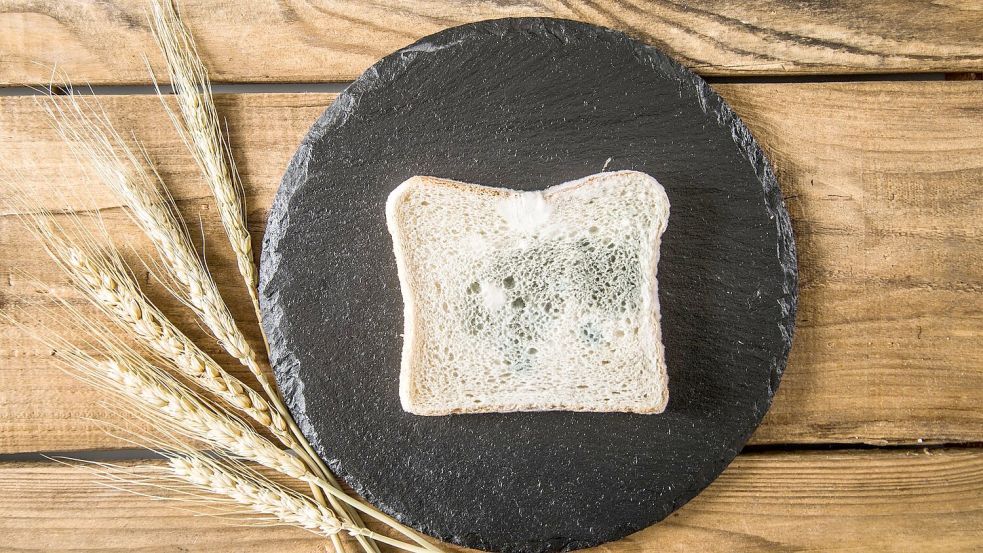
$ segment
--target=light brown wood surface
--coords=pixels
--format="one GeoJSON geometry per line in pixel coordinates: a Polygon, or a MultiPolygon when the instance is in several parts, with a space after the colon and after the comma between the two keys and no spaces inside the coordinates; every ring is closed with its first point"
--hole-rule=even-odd
{"type": "MultiPolygon", "coordinates": [[[[793,219],[800,261],[800,308],[792,355],[775,403],[753,440],[756,444],[821,443],[946,443],[983,441],[983,246],[979,223],[983,218],[983,127],[983,82],[873,82],[848,84],[721,85],[717,87],[749,125],[773,161],[793,219]]],[[[0,453],[117,447],[89,418],[104,415],[97,394],[59,372],[46,349],[17,329],[0,326],[0,453]]],[[[53,135],[34,98],[0,98],[0,176],[28,182],[33,195],[52,208],[98,209],[117,240],[140,251],[148,246],[131,227],[112,196],[94,182],[84,180],[74,159],[53,135]]],[[[330,95],[274,94],[221,96],[219,108],[228,120],[248,193],[249,213],[257,249],[279,175],[307,127],[331,100],[330,95]]],[[[152,154],[189,220],[202,225],[206,255],[223,289],[254,340],[259,337],[207,193],[188,154],[168,125],[157,99],[151,96],[102,97],[101,103],[121,129],[132,129],[152,154]]],[[[81,301],[7,208],[0,221],[0,306],[28,322],[42,319],[53,294],[81,301]]],[[[141,274],[182,327],[200,338],[194,320],[141,274]]],[[[0,200],[18,193],[9,183],[0,185],[0,200]]],[[[215,346],[207,349],[222,359],[215,346]]]]}
{"type": "MultiPolygon", "coordinates": [[[[534,0],[524,2],[408,0],[373,2],[229,0],[182,0],[181,7],[216,82],[350,81],[381,56],[446,27],[484,19],[519,16],[547,16],[574,19],[616,28],[663,49],[703,75],[744,75],[979,71],[983,65],[983,11],[978,0],[854,0],[843,2],[785,2],[777,0],[593,1],[534,0]]],[[[76,81],[97,84],[148,83],[143,55],[159,60],[148,30],[144,0],[112,0],[96,2],[40,2],[33,0],[0,0],[0,84],[48,83],[53,65],[67,71],[76,81]]]]}
{"type": "MultiPolygon", "coordinates": [[[[743,454],[703,493],[661,523],[620,540],[592,550],[611,553],[686,552],[782,552],[795,551],[840,552],[844,551],[946,553],[977,551],[983,537],[983,449],[925,451],[861,451],[743,454]]],[[[7,551],[228,552],[248,551],[289,553],[316,552],[323,541],[303,531],[286,528],[246,528],[168,508],[166,504],[96,486],[71,468],[52,463],[0,464],[0,549],[7,551]]]]}
{"type": "MultiPolygon", "coordinates": [[[[777,83],[714,85],[748,124],[775,166],[795,228],[800,264],[800,308],[792,356],[774,405],[752,440],[753,452],[741,454],[715,483],[663,523],[601,548],[611,553],[666,551],[879,551],[958,552],[983,550],[983,327],[983,81],[792,83],[779,78],[777,83]],[[901,447],[849,450],[856,443],[901,447]],[[844,450],[810,451],[806,443],[844,450]]],[[[484,1],[178,0],[215,81],[237,83],[336,82],[351,80],[384,54],[448,26],[494,17],[553,15],[614,27],[661,48],[703,75],[731,76],[893,73],[983,71],[983,7],[978,0],[779,1],[713,0],[484,1]]],[[[170,509],[164,504],[95,486],[84,474],[52,462],[12,463],[19,452],[90,450],[124,445],[108,438],[91,418],[120,421],[99,405],[102,396],[59,372],[46,349],[15,328],[0,322],[0,551],[248,551],[286,553],[324,551],[322,540],[290,528],[251,528],[170,509]]],[[[45,311],[56,294],[89,309],[12,215],[6,200],[28,193],[49,207],[100,214],[116,242],[145,253],[147,246],[110,194],[84,176],[31,97],[0,97],[0,310],[31,324],[58,322],[45,311]]],[[[145,0],[66,1],[0,0],[0,86],[47,83],[54,64],[79,84],[148,84],[143,56],[162,67],[145,19],[145,0]]],[[[234,311],[257,346],[260,338],[206,188],[154,96],[103,96],[101,102],[121,130],[143,140],[204,246],[206,257],[234,311]]],[[[251,227],[258,250],[268,207],[287,161],[311,123],[333,98],[326,94],[238,94],[219,96],[246,185],[251,227]]],[[[234,367],[180,306],[160,291],[141,268],[136,274],[177,323],[230,368],[234,367]]]]}

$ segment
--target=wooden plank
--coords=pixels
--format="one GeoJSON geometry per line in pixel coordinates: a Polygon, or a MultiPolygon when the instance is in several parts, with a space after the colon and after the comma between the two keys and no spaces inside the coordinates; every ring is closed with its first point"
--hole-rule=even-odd
{"type": "MultiPolygon", "coordinates": [[[[969,450],[766,453],[742,455],[703,493],[661,523],[597,549],[611,553],[627,553],[655,551],[757,552],[814,551],[900,551],[939,552],[978,551],[983,545],[983,450],[969,450]]],[[[167,504],[97,486],[74,469],[52,463],[0,464],[0,539],[6,551],[199,551],[218,552],[247,551],[288,553],[317,551],[324,541],[305,532],[288,528],[245,528],[167,508],[167,504]]]]}
{"type": "Polygon", "coordinates": [[[981,441],[983,432],[983,303],[983,236],[979,222],[983,217],[983,131],[978,124],[983,114],[983,83],[868,84],[727,86],[719,88],[765,148],[777,171],[793,221],[799,255],[801,297],[796,333],[788,371],[772,409],[754,439],[760,443],[842,441],[876,443],[903,441],[981,441]]]}
{"type": "MultiPolygon", "coordinates": [[[[983,243],[980,239],[983,132],[978,122],[983,105],[983,82],[870,82],[846,84],[718,86],[754,131],[776,165],[797,233],[801,274],[800,315],[790,363],[773,408],[754,437],[753,443],[938,443],[983,441],[983,295],[983,243]]],[[[0,452],[117,447],[84,418],[101,415],[96,395],[53,369],[49,353],[15,329],[0,328],[0,452]]],[[[52,134],[32,98],[1,98],[0,109],[0,177],[22,173],[33,181],[33,194],[53,207],[99,208],[116,237],[138,249],[147,246],[128,225],[112,197],[98,186],[80,181],[73,159],[52,134]]],[[[222,95],[219,110],[227,116],[249,196],[250,216],[257,248],[277,180],[301,136],[330,100],[330,95],[222,95]]],[[[169,126],[155,98],[103,97],[102,103],[121,129],[132,129],[152,153],[189,219],[202,222],[209,261],[235,312],[246,321],[253,320],[206,193],[191,160],[169,126]]],[[[20,309],[27,321],[42,318],[41,311],[25,302],[47,302],[50,292],[72,296],[67,284],[11,216],[0,216],[0,306],[20,309]],[[20,272],[39,276],[49,287],[37,286],[20,272]]],[[[183,328],[200,335],[190,317],[171,302],[164,306],[183,328]]],[[[0,200],[12,191],[0,187],[0,200]]],[[[250,337],[259,338],[250,323],[250,337]]]]}
{"type": "MultiPolygon", "coordinates": [[[[522,3],[462,0],[452,2],[393,0],[382,2],[294,2],[186,0],[179,2],[216,82],[303,82],[352,80],[379,58],[422,37],[451,26],[486,19],[522,16],[546,16],[580,20],[619,29],[661,48],[703,75],[746,75],[978,71],[983,64],[983,13],[974,0],[953,0],[942,2],[883,0],[844,3],[726,0],[673,2],[668,0],[594,1],[539,0],[522,3]]],[[[36,2],[32,0],[0,0],[0,84],[48,83],[53,65],[67,72],[75,81],[96,84],[129,84],[149,82],[142,56],[161,61],[148,31],[145,0],[111,0],[99,2],[36,2]]]]}

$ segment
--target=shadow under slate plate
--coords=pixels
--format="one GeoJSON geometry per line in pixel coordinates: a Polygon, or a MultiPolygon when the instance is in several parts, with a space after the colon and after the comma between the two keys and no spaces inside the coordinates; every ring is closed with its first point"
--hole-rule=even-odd
{"type": "Polygon", "coordinates": [[[537,552],[575,549],[617,539],[664,518],[707,486],[739,452],[769,406],[789,354],[796,299],[796,266],[791,228],[773,172],[745,126],[703,81],[662,54],[619,33],[579,23],[547,19],[507,19],[467,25],[438,33],[381,60],[341,95],[310,130],[288,168],[271,213],[262,257],[263,324],[270,337],[277,379],[303,431],[330,467],[373,503],[405,523],[446,541],[487,550],[537,552]],[[403,413],[397,396],[404,309],[383,205],[392,188],[415,174],[528,190],[538,189],[608,170],[632,169],[652,174],[665,186],[672,206],[658,274],[670,392],[669,408],[661,415],[552,412],[422,417],[403,413]]]}

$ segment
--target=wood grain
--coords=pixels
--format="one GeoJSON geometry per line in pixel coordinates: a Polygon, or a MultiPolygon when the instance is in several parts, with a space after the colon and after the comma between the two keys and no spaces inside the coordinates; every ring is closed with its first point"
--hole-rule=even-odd
{"type": "MultiPolygon", "coordinates": [[[[946,552],[975,551],[983,537],[983,449],[924,451],[863,451],[743,454],[705,491],[666,520],[621,540],[588,551],[627,553],[655,551],[756,552],[819,551],[893,551],[946,552]]],[[[245,528],[167,508],[167,504],[99,487],[74,469],[52,463],[0,464],[0,542],[4,551],[141,551],[224,552],[243,551],[293,553],[318,551],[322,540],[303,531],[286,528],[245,528]]]]}
{"type": "Polygon", "coordinates": [[[983,246],[980,222],[983,217],[983,129],[977,124],[983,117],[983,84],[954,87],[945,84],[872,83],[829,85],[774,85],[719,87],[762,144],[776,169],[793,222],[799,255],[801,297],[793,350],[781,391],[754,440],[767,443],[837,440],[878,444],[899,441],[980,441],[983,437],[983,246]]]}
{"type": "MultiPolygon", "coordinates": [[[[622,30],[661,48],[703,75],[745,75],[979,71],[983,64],[983,11],[976,0],[926,1],[888,0],[829,2],[650,0],[531,0],[517,3],[488,0],[400,0],[347,2],[286,0],[282,1],[184,0],[179,5],[198,40],[206,63],[217,82],[350,81],[381,56],[446,27],[485,19],[521,16],[547,16],[581,20],[622,30]]],[[[52,65],[66,71],[75,81],[96,84],[148,83],[143,56],[161,62],[148,30],[145,0],[111,0],[96,2],[38,2],[34,0],[0,0],[0,85],[48,83],[52,65]]]]}
{"type": "MultiPolygon", "coordinates": [[[[983,110],[983,82],[871,82],[788,85],[721,85],[717,87],[751,127],[776,166],[797,234],[801,276],[800,314],[790,363],[773,407],[752,442],[759,444],[794,443],[938,443],[983,441],[983,253],[979,221],[983,218],[983,128],[978,124],[983,110]]],[[[118,447],[85,417],[105,415],[98,403],[99,396],[58,372],[48,352],[15,328],[0,327],[0,452],[118,447]]],[[[50,130],[33,98],[0,98],[0,178],[21,174],[36,197],[51,207],[98,210],[118,240],[138,250],[148,246],[129,225],[113,198],[98,186],[82,180],[74,160],[50,130]]],[[[256,95],[220,96],[219,110],[228,120],[248,193],[249,213],[257,249],[266,213],[279,177],[302,135],[331,99],[330,95],[256,95]]],[[[153,96],[103,97],[102,103],[120,129],[131,129],[146,144],[190,221],[201,224],[208,259],[237,316],[250,323],[249,301],[241,289],[206,188],[153,96]]],[[[0,306],[28,321],[40,320],[52,293],[79,300],[10,213],[0,218],[0,306]]],[[[192,319],[171,301],[163,307],[191,334],[201,336],[192,319]]],[[[0,201],[18,192],[0,183],[0,201]]],[[[254,324],[246,324],[252,339],[259,339],[254,324]]]]}

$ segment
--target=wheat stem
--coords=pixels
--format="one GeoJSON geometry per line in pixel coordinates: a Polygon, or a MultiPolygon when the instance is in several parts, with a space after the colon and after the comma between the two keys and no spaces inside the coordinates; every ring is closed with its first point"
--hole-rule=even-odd
{"type": "Polygon", "coordinates": [[[292,477],[304,480],[308,472],[305,464],[299,459],[280,449],[242,422],[210,407],[179,383],[146,366],[140,367],[140,361],[119,357],[96,362],[93,368],[121,394],[132,400],[151,418],[161,415],[165,418],[161,422],[177,431],[214,446],[225,449],[237,456],[248,459],[292,477]]]}
{"type": "Polygon", "coordinates": [[[262,482],[246,478],[227,470],[223,470],[221,466],[200,456],[172,456],[168,461],[169,470],[174,476],[208,492],[230,498],[237,503],[258,513],[271,515],[285,523],[303,528],[328,537],[335,536],[344,526],[333,513],[325,507],[269,482],[262,482]]]}

